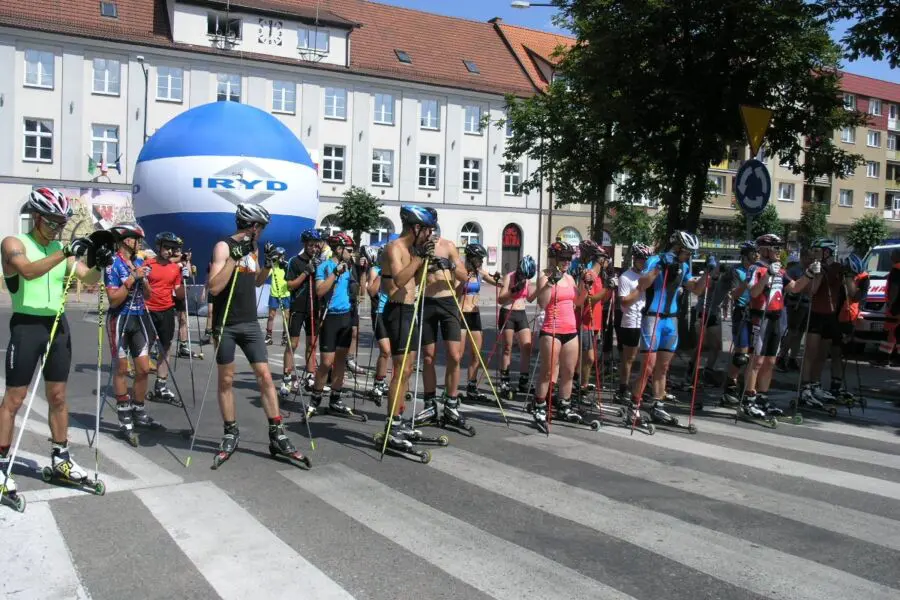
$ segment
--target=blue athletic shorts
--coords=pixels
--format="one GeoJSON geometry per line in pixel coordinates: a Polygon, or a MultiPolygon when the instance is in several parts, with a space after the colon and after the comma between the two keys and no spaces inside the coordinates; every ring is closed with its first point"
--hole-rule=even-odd
{"type": "Polygon", "coordinates": [[[269,309],[273,309],[277,310],[282,308],[285,309],[290,309],[290,297],[278,298],[269,295],[268,305],[269,309]]]}
{"type": "Polygon", "coordinates": [[[677,349],[678,343],[678,327],[676,317],[659,318],[659,322],[654,331],[654,325],[657,320],[657,316],[648,314],[643,319],[641,330],[641,339],[640,352],[657,352],[662,351],[673,352],[677,349]]]}

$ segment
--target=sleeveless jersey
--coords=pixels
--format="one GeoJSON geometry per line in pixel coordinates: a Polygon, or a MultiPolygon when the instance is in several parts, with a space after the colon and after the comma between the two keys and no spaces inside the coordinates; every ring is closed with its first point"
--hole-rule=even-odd
{"type": "MultiPolygon", "coordinates": [[[[38,316],[55,316],[62,303],[67,267],[66,259],[42,276],[29,281],[18,275],[6,278],[7,287],[10,291],[13,309],[14,313],[38,316]]],[[[62,249],[62,245],[59,241],[53,240],[46,246],[39,245],[30,234],[22,234],[15,237],[23,243],[25,255],[31,263],[40,260],[62,249]]]]}

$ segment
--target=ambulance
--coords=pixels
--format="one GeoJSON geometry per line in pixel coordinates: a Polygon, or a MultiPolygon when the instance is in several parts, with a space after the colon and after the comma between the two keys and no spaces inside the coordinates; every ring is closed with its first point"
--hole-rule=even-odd
{"type": "Polygon", "coordinates": [[[891,252],[900,249],[900,239],[890,239],[872,248],[864,259],[864,264],[870,278],[870,287],[861,311],[862,321],[857,328],[856,335],[857,339],[875,342],[885,340],[884,325],[886,304],[887,300],[886,279],[892,267],[891,252]]]}

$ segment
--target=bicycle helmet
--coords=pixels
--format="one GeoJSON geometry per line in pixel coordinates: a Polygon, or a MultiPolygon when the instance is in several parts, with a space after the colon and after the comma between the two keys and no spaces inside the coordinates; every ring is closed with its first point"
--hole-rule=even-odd
{"type": "Polygon", "coordinates": [[[380,248],[376,246],[363,246],[363,252],[368,261],[371,266],[377,263],[380,252],[380,248]]]}
{"type": "Polygon", "coordinates": [[[53,188],[39,188],[32,191],[29,197],[26,207],[27,212],[35,213],[47,218],[55,220],[68,220],[74,213],[73,209],[65,195],[53,188]]]}
{"type": "Polygon", "coordinates": [[[533,257],[529,255],[525,255],[519,262],[517,268],[517,272],[526,279],[532,279],[536,274],[536,263],[533,257]]]}
{"type": "Polygon", "coordinates": [[[604,249],[594,241],[589,239],[585,239],[579,245],[579,250],[580,260],[584,262],[590,262],[597,258],[608,257],[604,249]]]}
{"type": "Polygon", "coordinates": [[[249,226],[256,224],[267,226],[271,219],[270,213],[265,208],[258,204],[250,203],[240,203],[237,208],[235,217],[239,227],[242,225],[249,226]]]}
{"type": "Polygon", "coordinates": [[[865,269],[862,259],[855,254],[850,254],[841,261],[841,266],[855,275],[863,273],[865,269]]]}
{"type": "Polygon", "coordinates": [[[753,241],[746,241],[740,244],[740,252],[741,256],[745,256],[751,253],[758,251],[757,244],[753,241]]]}
{"type": "Polygon", "coordinates": [[[756,239],[755,243],[758,249],[764,247],[779,247],[783,245],[782,239],[778,236],[774,234],[763,234],[756,239]]]}
{"type": "Polygon", "coordinates": [[[332,250],[339,248],[354,248],[354,241],[349,235],[343,232],[337,232],[327,238],[326,242],[332,250]]]}
{"type": "Polygon", "coordinates": [[[426,227],[433,228],[437,226],[437,213],[435,209],[429,208],[428,209],[415,205],[403,205],[400,210],[400,214],[401,222],[405,225],[411,226],[416,225],[421,225],[426,227]]]}
{"type": "Polygon", "coordinates": [[[116,224],[108,230],[114,235],[115,239],[119,242],[132,238],[137,239],[142,239],[145,235],[144,230],[139,225],[125,224],[116,224]]]}
{"type": "Polygon", "coordinates": [[[464,250],[465,256],[467,260],[471,260],[478,259],[484,260],[487,256],[487,252],[485,248],[480,244],[475,243],[471,243],[466,246],[464,250]]]}
{"type": "Polygon", "coordinates": [[[676,230],[670,237],[669,242],[671,246],[677,244],[681,245],[685,249],[695,253],[699,248],[699,242],[696,236],[690,233],[680,230],[676,230]]]}
{"type": "Polygon", "coordinates": [[[566,259],[570,260],[575,254],[575,248],[569,243],[561,241],[558,241],[551,244],[548,248],[548,257],[558,259],[566,259]]]}
{"type": "Polygon", "coordinates": [[[825,238],[817,238],[812,242],[811,247],[813,249],[829,249],[833,256],[837,250],[837,243],[831,239],[825,238]]]}
{"type": "Polygon", "coordinates": [[[303,231],[301,235],[301,242],[305,244],[305,243],[313,241],[320,241],[322,238],[320,231],[316,229],[308,229],[303,231]]]}
{"type": "Polygon", "coordinates": [[[283,247],[279,246],[275,248],[276,252],[276,256],[283,257],[286,253],[286,249],[283,247]]]}
{"type": "Polygon", "coordinates": [[[631,248],[631,253],[633,258],[638,258],[645,259],[649,258],[652,253],[652,249],[648,246],[644,244],[640,243],[634,243],[631,248]]]}
{"type": "Polygon", "coordinates": [[[183,240],[174,233],[166,231],[158,234],[155,238],[156,247],[159,247],[164,244],[170,246],[181,247],[183,244],[183,240]]]}

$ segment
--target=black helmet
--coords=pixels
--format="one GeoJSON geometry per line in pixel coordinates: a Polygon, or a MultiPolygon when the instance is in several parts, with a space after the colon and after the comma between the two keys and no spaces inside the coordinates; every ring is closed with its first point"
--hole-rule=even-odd
{"type": "Polygon", "coordinates": [[[183,240],[175,234],[171,232],[165,231],[156,235],[155,240],[156,246],[160,248],[163,244],[170,246],[181,247],[183,244],[183,240]]]}
{"type": "Polygon", "coordinates": [[[487,252],[485,248],[480,244],[475,243],[471,243],[466,246],[464,250],[466,259],[479,259],[484,260],[487,256],[487,252]]]}

